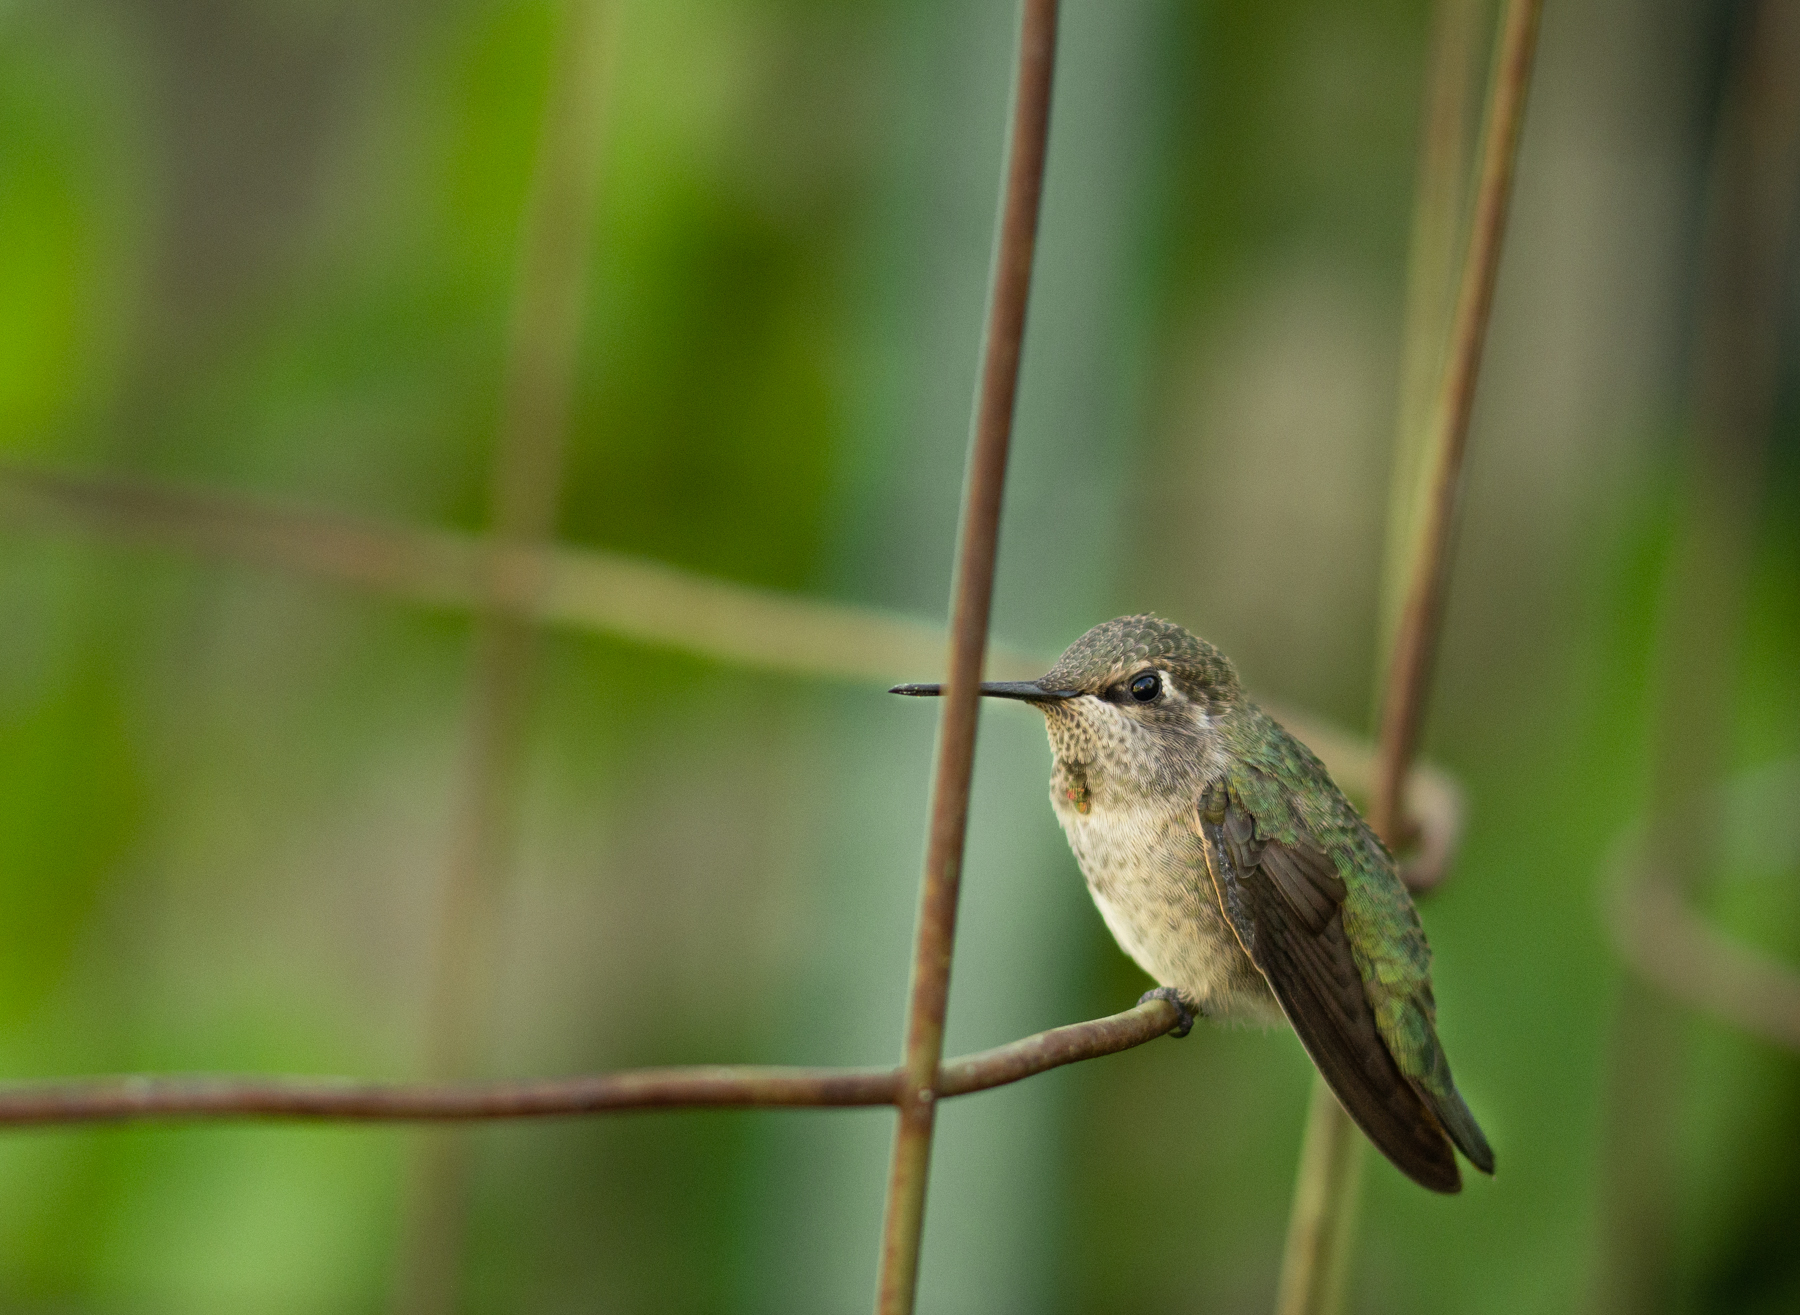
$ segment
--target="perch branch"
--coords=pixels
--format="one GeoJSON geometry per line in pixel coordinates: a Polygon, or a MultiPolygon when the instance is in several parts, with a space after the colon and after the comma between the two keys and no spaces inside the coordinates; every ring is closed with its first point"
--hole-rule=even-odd
{"type": "Polygon", "coordinates": [[[978,714],[979,694],[991,609],[1001,508],[1025,328],[1046,157],[1058,13],[1057,0],[1024,0],[1006,185],[962,519],[925,869],[914,946],[903,1067],[881,1245],[876,1308],[880,1315],[910,1315],[913,1309],[941,1059],[978,714]]]}
{"type": "MultiPolygon", "coordinates": [[[[294,1120],[374,1122],[445,1122],[537,1118],[685,1108],[855,1107],[896,1104],[900,1098],[903,1069],[699,1066],[525,1082],[375,1083],[336,1079],[208,1076],[138,1076],[0,1086],[0,1128],[154,1121],[294,1120]]],[[[1003,1086],[1067,1064],[1117,1053],[1160,1037],[1179,1022],[1173,1005],[1154,999],[1117,1015],[1062,1027],[944,1063],[939,1075],[939,1096],[951,1098],[1003,1086]]]]}

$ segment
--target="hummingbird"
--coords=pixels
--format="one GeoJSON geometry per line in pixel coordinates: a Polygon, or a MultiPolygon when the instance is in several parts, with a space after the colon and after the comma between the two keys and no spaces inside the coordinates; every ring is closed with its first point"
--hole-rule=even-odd
{"type": "MultiPolygon", "coordinates": [[[[1291,1027],[1345,1111],[1400,1171],[1431,1191],[1458,1192],[1462,1181],[1452,1145],[1483,1173],[1494,1173],[1494,1153],[1455,1085],[1436,1027],[1427,939],[1394,859],[1313,754],[1244,693],[1233,664],[1214,646],[1156,615],[1135,615],[1106,622],[1084,633],[1038,681],[982,683],[982,695],[1025,702],[1044,716],[1054,758],[1050,799],[1099,911],[1119,945],[1160,985],[1143,997],[1168,999],[1181,1014],[1175,1036],[1186,1036],[1196,1015],[1227,1023],[1291,1027]]],[[[894,686],[895,695],[938,696],[941,685],[894,686]]]]}

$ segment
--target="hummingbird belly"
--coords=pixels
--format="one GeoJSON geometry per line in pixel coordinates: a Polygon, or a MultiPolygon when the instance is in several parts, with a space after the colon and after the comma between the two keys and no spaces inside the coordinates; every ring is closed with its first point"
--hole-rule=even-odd
{"type": "Polygon", "coordinates": [[[1189,809],[1172,811],[1151,801],[1109,807],[1096,799],[1084,813],[1053,782],[1052,801],[1097,907],[1119,945],[1159,984],[1174,988],[1192,1005],[1213,1019],[1267,1026],[1286,1021],[1263,976],[1247,956],[1219,910],[1206,868],[1201,840],[1189,824],[1189,809]]]}

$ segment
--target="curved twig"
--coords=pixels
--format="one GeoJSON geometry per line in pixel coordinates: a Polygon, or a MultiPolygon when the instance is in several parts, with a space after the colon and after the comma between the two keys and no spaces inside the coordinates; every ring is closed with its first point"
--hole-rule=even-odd
{"type": "Polygon", "coordinates": [[[1616,848],[1609,879],[1604,884],[1604,920],[1614,947],[1624,961],[1639,975],[1678,1002],[1785,1049],[1800,1053],[1800,971],[1718,929],[1689,905],[1677,874],[1652,858],[1641,825],[1633,828],[1616,848]]]}
{"type": "MultiPolygon", "coordinates": [[[[382,1083],[320,1078],[236,1076],[134,1076],[0,1086],[0,1128],[150,1121],[321,1120],[356,1122],[435,1122],[503,1120],[684,1108],[860,1107],[898,1104],[902,1096],[903,1069],[697,1066],[523,1082],[382,1083]]],[[[1158,998],[1112,1016],[1061,1027],[943,1063],[935,1096],[949,1098],[1007,1085],[1063,1065],[1120,1052],[1162,1036],[1180,1021],[1175,1007],[1158,998]]]]}

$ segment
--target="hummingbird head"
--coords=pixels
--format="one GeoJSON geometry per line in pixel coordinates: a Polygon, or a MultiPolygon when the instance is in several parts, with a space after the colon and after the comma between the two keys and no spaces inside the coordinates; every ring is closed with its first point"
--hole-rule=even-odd
{"type": "MultiPolygon", "coordinates": [[[[1205,775],[1219,739],[1213,727],[1241,701],[1242,693],[1233,664],[1217,649],[1176,624],[1151,615],[1135,615],[1101,623],[1074,641],[1048,673],[1034,682],[984,682],[983,695],[1026,701],[1044,714],[1053,751],[1064,770],[1081,773],[1092,786],[1137,793],[1188,789],[1192,777],[1205,775]]],[[[938,685],[903,685],[891,692],[914,695],[939,695],[938,685]]]]}

